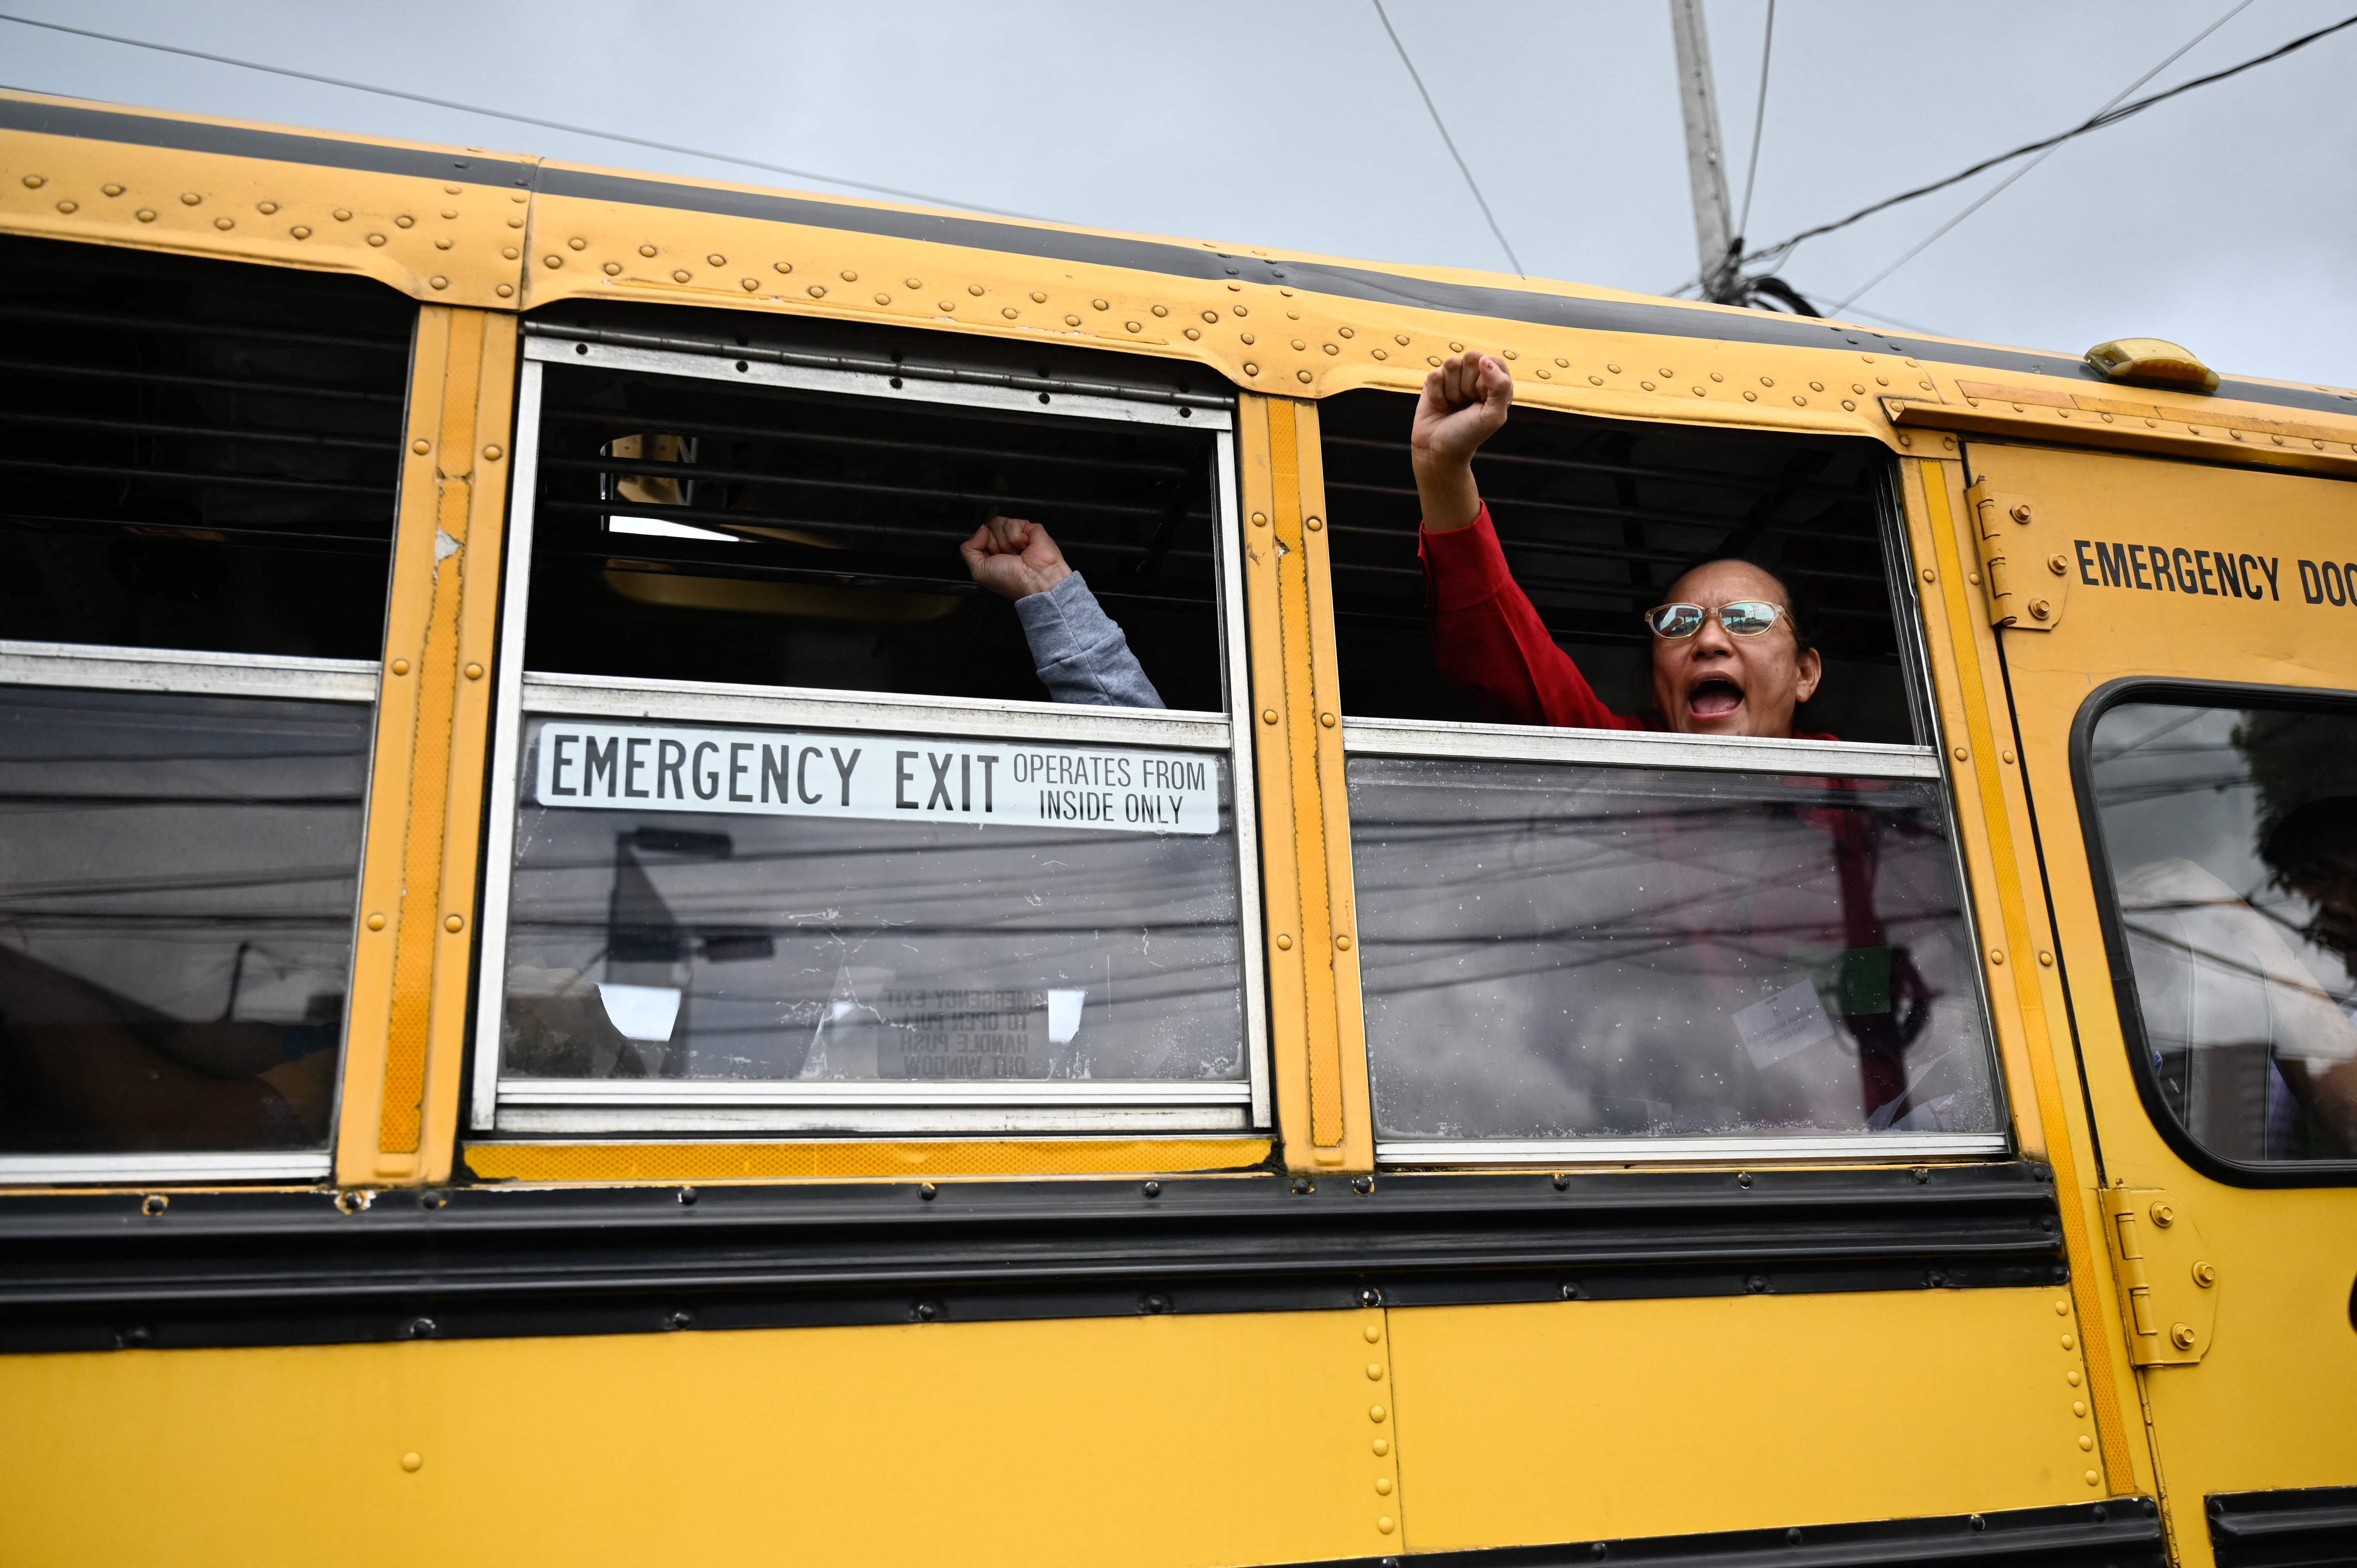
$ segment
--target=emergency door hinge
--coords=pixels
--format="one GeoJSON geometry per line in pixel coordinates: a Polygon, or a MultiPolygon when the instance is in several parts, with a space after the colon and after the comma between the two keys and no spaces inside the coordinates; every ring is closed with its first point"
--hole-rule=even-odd
{"type": "Polygon", "coordinates": [[[2105,1188],[2101,1194],[2131,1364],[2140,1367],[2199,1364],[2213,1339],[2220,1276],[2197,1228],[2163,1190],[2121,1187],[2105,1188]]]}
{"type": "Polygon", "coordinates": [[[1966,499],[1979,561],[1982,587],[1993,626],[2026,630],[2051,630],[2062,618],[2073,573],[2072,546],[2044,505],[2024,496],[1994,492],[1984,480],[1967,489],[1966,499]]]}

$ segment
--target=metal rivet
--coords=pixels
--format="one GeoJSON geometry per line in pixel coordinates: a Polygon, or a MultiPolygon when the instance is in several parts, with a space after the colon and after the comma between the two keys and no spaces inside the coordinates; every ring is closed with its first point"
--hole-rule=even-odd
{"type": "Polygon", "coordinates": [[[1812,392],[1822,392],[1825,390],[1822,381],[1811,381],[1808,384],[1812,392]]]}
{"type": "Polygon", "coordinates": [[[1348,950],[1351,948],[1352,940],[1349,935],[1340,935],[1336,938],[1336,947],[1341,950],[1348,950]]]}
{"type": "Polygon", "coordinates": [[[2078,1387],[2082,1380],[2081,1372],[2074,1369],[2065,1372],[2066,1381],[2071,1387],[2078,1387]]]}
{"type": "Polygon", "coordinates": [[[1278,717],[1276,711],[1272,709],[1265,709],[1262,716],[1265,724],[1275,725],[1278,717]]]}
{"type": "Polygon", "coordinates": [[[161,1194],[151,1194],[143,1198],[141,1207],[143,1214],[151,1217],[161,1216],[168,1207],[169,1197],[161,1194]]]}
{"type": "Polygon", "coordinates": [[[290,231],[293,237],[298,240],[307,240],[313,231],[308,226],[297,225],[292,228],[290,231]]]}
{"type": "Polygon", "coordinates": [[[226,217],[215,219],[214,225],[217,230],[227,231],[234,227],[234,220],[226,217]]]}
{"type": "MultiPolygon", "coordinates": [[[[812,285],[807,287],[806,293],[813,298],[822,298],[826,295],[827,289],[822,285],[812,285]]],[[[686,281],[686,274],[674,274],[683,282],[686,281]]]]}
{"type": "Polygon", "coordinates": [[[415,221],[413,216],[405,215],[397,215],[394,220],[395,226],[405,230],[414,226],[415,221]]]}
{"type": "Polygon", "coordinates": [[[602,264],[602,270],[608,276],[618,275],[624,270],[619,263],[608,262],[602,264]]]}
{"type": "Polygon", "coordinates": [[[1280,933],[1275,940],[1275,944],[1280,950],[1290,950],[1293,945],[1293,939],[1289,934],[1280,933]]]}
{"type": "Polygon", "coordinates": [[[444,921],[446,930],[456,933],[463,929],[465,922],[462,916],[451,913],[444,921]]]}
{"type": "Polygon", "coordinates": [[[1254,344],[1257,341],[1255,336],[1249,332],[1240,334],[1240,341],[1249,346],[1254,344]]]}
{"type": "Polygon", "coordinates": [[[465,668],[464,671],[466,678],[471,681],[481,679],[485,672],[483,665],[478,663],[469,663],[465,668]]]}
{"type": "Polygon", "coordinates": [[[1362,1329],[1362,1336],[1368,1343],[1375,1343],[1380,1340],[1382,1331],[1379,1326],[1370,1323],[1362,1329]]]}
{"type": "Polygon", "coordinates": [[[2205,1261],[2194,1262],[2191,1271],[2192,1276],[2198,1286],[2205,1289],[2215,1285],[2219,1272],[2213,1264],[2205,1261]]]}
{"type": "Polygon", "coordinates": [[[405,676],[410,671],[410,661],[405,659],[395,659],[392,664],[392,672],[397,676],[405,676]]]}
{"type": "Polygon", "coordinates": [[[518,259],[520,255],[520,252],[515,246],[502,247],[500,253],[503,259],[512,261],[518,259]]]}
{"type": "Polygon", "coordinates": [[[414,1452],[403,1454],[400,1463],[402,1467],[405,1472],[415,1473],[421,1468],[424,1462],[422,1455],[414,1452]]]}
{"type": "Polygon", "coordinates": [[[514,292],[513,285],[503,283],[496,285],[495,293],[501,298],[511,297],[514,292]]]}
{"type": "Polygon", "coordinates": [[[919,1190],[920,1199],[930,1201],[935,1198],[938,1194],[938,1189],[934,1183],[928,1182],[920,1184],[919,1190]]]}
{"type": "Polygon", "coordinates": [[[1369,1417],[1372,1422],[1378,1423],[1384,1422],[1387,1414],[1385,1407],[1380,1403],[1369,1407],[1369,1417]]]}
{"type": "Polygon", "coordinates": [[[438,290],[447,288],[448,285],[447,276],[435,275],[428,280],[431,287],[438,290]]]}
{"type": "Polygon", "coordinates": [[[426,455],[431,449],[429,442],[423,438],[418,438],[412,443],[412,449],[414,454],[421,456],[426,455]]]}
{"type": "Polygon", "coordinates": [[[1383,1367],[1379,1363],[1371,1362],[1365,1366],[1365,1374],[1369,1380],[1381,1380],[1383,1374],[1383,1367]]]}
{"type": "Polygon", "coordinates": [[[1135,332],[1141,330],[1141,324],[1134,320],[1125,322],[1125,330],[1135,332]]]}
{"type": "Polygon", "coordinates": [[[2043,620],[2050,618],[2051,614],[2051,607],[2050,601],[2041,598],[2031,601],[2029,607],[2033,619],[2043,620]]]}
{"type": "Polygon", "coordinates": [[[2165,1229],[2173,1225],[2175,1217],[2173,1208],[2165,1202],[2156,1202],[2150,1206],[2149,1213],[2153,1223],[2158,1227],[2165,1229]]]}
{"type": "Polygon", "coordinates": [[[156,220],[156,214],[153,209],[143,208],[136,210],[135,215],[140,222],[151,222],[156,220]]]}
{"type": "Polygon", "coordinates": [[[1048,296],[1044,292],[1034,291],[1028,295],[1034,303],[1043,304],[1047,302],[1048,296]]]}
{"type": "Polygon", "coordinates": [[[1251,514],[1251,521],[1257,526],[1265,526],[1267,522],[1267,516],[1262,512],[1256,511],[1251,514]]]}
{"type": "MultiPolygon", "coordinates": [[[[1373,1176],[1362,1175],[1353,1178],[1351,1185],[1354,1191],[1361,1196],[1371,1195],[1374,1188],[1373,1176]]],[[[1367,1333],[1371,1341],[1375,1336],[1375,1330],[1371,1326],[1367,1333]]]]}
{"type": "Polygon", "coordinates": [[[1320,723],[1324,727],[1332,728],[1336,723],[1336,716],[1330,713],[1320,714],[1320,723]]]}
{"type": "Polygon", "coordinates": [[[1854,401],[1845,398],[1842,402],[1842,407],[1846,411],[1855,411],[1857,405],[1854,401]]]}
{"type": "Polygon", "coordinates": [[[60,200],[56,205],[57,210],[64,214],[70,214],[78,209],[78,204],[71,200],[60,200]]]}
{"type": "Polygon", "coordinates": [[[1747,389],[1741,393],[1746,402],[1758,402],[1758,393],[1747,389]]]}
{"type": "Polygon", "coordinates": [[[1381,1533],[1388,1534],[1393,1532],[1395,1528],[1395,1521],[1389,1516],[1381,1516],[1376,1521],[1376,1527],[1381,1533]]]}
{"type": "Polygon", "coordinates": [[[193,192],[182,193],[179,199],[184,205],[193,207],[200,204],[202,199],[201,195],[193,192]]]}
{"type": "Polygon", "coordinates": [[[1256,376],[1259,372],[1259,368],[1256,363],[1247,361],[1243,367],[1244,372],[1249,376],[1256,376]]]}
{"type": "Polygon", "coordinates": [[[1016,319],[1019,314],[1015,307],[1002,307],[1002,316],[1009,319],[1016,319]]]}
{"type": "Polygon", "coordinates": [[[1200,329],[1191,327],[1184,329],[1184,336],[1190,340],[1199,340],[1200,336],[1200,329]]]}
{"type": "Polygon", "coordinates": [[[2080,1418],[2084,1418],[2088,1411],[2088,1406],[2084,1401],[2073,1401],[2072,1406],[2073,1415],[2080,1418]]]}
{"type": "Polygon", "coordinates": [[[1389,1477],[1381,1477],[1375,1480],[1374,1488],[1379,1495],[1388,1496],[1393,1489],[1393,1482],[1389,1477]]]}
{"type": "Polygon", "coordinates": [[[367,926],[370,930],[381,930],[385,928],[386,920],[384,915],[380,912],[372,912],[367,918],[367,926]]]}
{"type": "Polygon", "coordinates": [[[1967,748],[1961,746],[1953,748],[1953,754],[1955,759],[1961,762],[1968,760],[1969,754],[1967,748]]]}
{"type": "Polygon", "coordinates": [[[1064,318],[1065,324],[1071,327],[1079,327],[1082,323],[1082,319],[1078,315],[1068,314],[1064,318]]]}
{"type": "Polygon", "coordinates": [[[1247,317],[1249,313],[1248,308],[1241,304],[1232,307],[1233,314],[1239,317],[1247,317]]]}
{"type": "Polygon", "coordinates": [[[544,265],[551,269],[561,268],[564,263],[563,257],[557,254],[552,253],[544,257],[544,265]]]}
{"type": "Polygon", "coordinates": [[[1310,382],[1313,378],[1310,371],[1305,369],[1296,371],[1297,379],[1303,383],[1310,382]]]}
{"type": "Polygon", "coordinates": [[[1650,392],[1656,390],[1656,384],[1651,381],[1641,381],[1641,389],[1650,392]]]}
{"type": "Polygon", "coordinates": [[[2060,1344],[2061,1348],[2067,1351],[2075,1348],[2075,1336],[2066,1332],[2060,1337],[2060,1344]]]}
{"type": "Polygon", "coordinates": [[[2015,761],[2015,755],[2010,749],[2001,750],[2001,761],[2009,765],[2015,761]]]}
{"type": "MultiPolygon", "coordinates": [[[[879,291],[873,295],[874,301],[877,306],[885,306],[890,304],[890,296],[886,293],[879,291]]],[[[747,279],[744,285],[749,289],[756,287],[754,280],[747,279]]]]}
{"type": "Polygon", "coordinates": [[[2001,949],[1992,948],[1989,951],[1989,961],[1994,965],[2001,965],[2005,961],[2004,954],[2001,949]]]}
{"type": "Polygon", "coordinates": [[[967,292],[971,296],[981,296],[985,291],[983,285],[976,284],[968,285],[967,292]]]}
{"type": "Polygon", "coordinates": [[[1242,286],[1241,283],[1233,282],[1230,282],[1226,286],[1232,291],[1240,291],[1242,286]]]}
{"type": "Polygon", "coordinates": [[[1146,1197],[1150,1198],[1158,1197],[1161,1190],[1161,1185],[1158,1180],[1149,1180],[1143,1184],[1143,1191],[1146,1197]]]}
{"type": "Polygon", "coordinates": [[[1968,582],[1975,585],[1979,585],[1981,581],[1980,574],[1976,571],[1968,572],[1968,582]]]}
{"type": "Polygon", "coordinates": [[[1390,1448],[1389,1440],[1383,1438],[1378,1438],[1372,1441],[1372,1448],[1375,1455],[1381,1457],[1388,1455],[1390,1448]]]}
{"type": "Polygon", "coordinates": [[[1749,1172],[1738,1172],[1736,1176],[1737,1184],[1739,1187],[1748,1188],[1752,1186],[1753,1178],[1749,1172]]]}

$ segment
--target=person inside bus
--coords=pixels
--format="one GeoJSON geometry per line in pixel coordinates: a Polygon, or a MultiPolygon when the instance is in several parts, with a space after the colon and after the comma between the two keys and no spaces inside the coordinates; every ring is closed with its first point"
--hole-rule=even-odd
{"type": "Polygon", "coordinates": [[[1166,705],[1132,651],[1119,625],[1103,612],[1081,574],[1071,568],[1047,529],[1029,521],[993,514],[959,549],[974,583],[1013,601],[1039,676],[1054,702],[1087,705],[1159,709],[1166,705]]]}
{"type": "Polygon", "coordinates": [[[1510,571],[1472,473],[1472,456],[1506,422],[1514,393],[1511,372],[1493,356],[1470,352],[1452,356],[1427,376],[1414,417],[1410,448],[1423,516],[1420,546],[1436,658],[1443,675],[1476,695],[1493,716],[1505,722],[1561,726],[1831,740],[1834,736],[1796,728],[1796,712],[1816,691],[1824,669],[1786,584],[1762,566],[1733,558],[1706,562],[1683,575],[1645,618],[1652,632],[1652,714],[1631,716],[1612,712],[1555,641],[1510,571]]]}

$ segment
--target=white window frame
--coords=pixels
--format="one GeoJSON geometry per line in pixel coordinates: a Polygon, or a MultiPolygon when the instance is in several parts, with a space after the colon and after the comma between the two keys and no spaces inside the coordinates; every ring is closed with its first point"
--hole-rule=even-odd
{"type": "Polygon", "coordinates": [[[520,655],[529,606],[544,366],[556,364],[917,403],[1159,425],[1211,433],[1216,443],[1214,546],[1222,682],[1232,713],[1248,693],[1232,401],[1164,403],[1120,396],[1116,388],[1048,391],[971,373],[932,376],[917,367],[839,368],[690,347],[653,349],[568,335],[555,328],[526,338],[520,378],[497,677],[468,1129],[477,1133],[780,1135],[787,1134],[1194,1133],[1267,1130],[1272,1120],[1252,727],[1219,712],[1121,709],[774,686],[587,676],[526,670],[520,655]],[[501,1074],[500,1047],[523,725],[531,718],[557,714],[778,727],[875,727],[952,737],[1157,746],[1226,757],[1237,881],[1244,1078],[1233,1080],[819,1083],[766,1080],[523,1079],[501,1074]]]}
{"type": "MultiPolygon", "coordinates": [[[[1379,757],[1568,764],[1635,769],[1935,781],[1947,822],[1950,859],[1973,951],[1981,948],[1955,807],[1943,756],[1935,703],[1930,700],[1918,606],[1904,539],[1890,513],[1900,504],[1895,494],[1886,507],[1881,539],[1911,714],[1931,736],[1929,745],[1895,745],[1581,729],[1479,723],[1341,717],[1346,767],[1353,757],[1379,757]]],[[[1778,1135],[1376,1140],[1376,1162],[1391,1168],[1796,1163],[1800,1162],[1896,1163],[2001,1155],[2014,1148],[2010,1130],[1986,1133],[1835,1133],[1778,1135]]],[[[1975,963],[1972,969],[1988,1054],[1992,1096],[2008,1130],[2011,1109],[1986,972],[1975,963]]]]}
{"type": "MultiPolygon", "coordinates": [[[[370,710],[371,736],[366,778],[373,778],[373,719],[382,679],[379,661],[0,639],[0,685],[76,690],[290,699],[346,703],[370,710]]],[[[0,1185],[130,1185],[149,1183],[312,1181],[327,1178],[332,1169],[334,1122],[331,1118],[328,1147],[309,1151],[0,1155],[0,1185]]],[[[340,1020],[336,1043],[339,1101],[349,1024],[349,995],[345,1020],[340,1020]]],[[[356,864],[351,942],[357,947],[361,865],[356,864]]],[[[361,842],[364,857],[368,826],[365,802],[361,842]]]]}

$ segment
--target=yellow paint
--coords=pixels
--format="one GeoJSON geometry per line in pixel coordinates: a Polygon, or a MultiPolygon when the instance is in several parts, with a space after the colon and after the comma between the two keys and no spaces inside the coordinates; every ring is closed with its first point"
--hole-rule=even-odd
{"type": "Polygon", "coordinates": [[[1975,878],[1982,941],[2013,961],[1984,964],[2000,1030],[2018,1026],[2022,1045],[2008,1056],[2027,1061],[2047,1159],[2052,1167],[2072,1280],[2072,1293],[2109,1491],[2122,1495],[2137,1489],[2134,1458],[2122,1416],[2104,1287],[2108,1283],[2107,1256],[2093,1236],[2086,1211],[2101,1176],[2078,1151],[2061,1090],[2061,1072],[2071,1071],[2068,1035],[2058,1039],[2048,1025],[2053,972],[2033,959],[2054,941],[2041,920],[2033,925],[2024,891],[2037,888],[2035,863],[2017,854],[2027,802],[1996,730],[2006,713],[2004,693],[1994,671],[1985,671],[1981,639],[1993,636],[1967,586],[1968,523],[1961,520],[1962,465],[1926,460],[1917,466],[1932,553],[1939,579],[1942,624],[1929,628],[1952,658],[1953,683],[1945,726],[1960,818],[1975,824],[1987,871],[1975,878]],[[1959,740],[1968,755],[1961,761],[1953,755],[1959,740]],[[1993,903],[1999,918],[1986,918],[1993,903]]]}
{"type": "Polygon", "coordinates": [[[1974,1511],[2088,1501],[2104,1494],[2083,1478],[2093,1458],[2078,1446],[2091,1423],[2073,1414],[2065,1372],[2078,1359],[2058,1348],[2057,1290],[1987,1290],[1759,1296],[1390,1311],[1404,1489],[1414,1500],[1406,1548],[1421,1552],[1974,1511]]]}
{"type": "Polygon", "coordinates": [[[1087,1174],[1093,1175],[1237,1170],[1257,1167],[1268,1159],[1272,1145],[1266,1139],[988,1139],[891,1143],[851,1140],[764,1143],[476,1143],[465,1146],[465,1169],[484,1180],[535,1182],[713,1181],[955,1176],[1087,1174]]]}
{"type": "Polygon", "coordinates": [[[962,1564],[1186,1565],[1358,1558],[1396,1548],[1397,1496],[1375,1490],[1397,1463],[1373,1455],[1369,1409],[1389,1388],[1364,1372],[1385,1359],[1362,1335],[1379,1310],[850,1328],[0,1359],[0,1471],[9,1477],[0,1553],[11,1565],[405,1565],[443,1557],[581,1565],[736,1561],[899,1565],[952,1555],[962,1564]]]}
{"type": "Polygon", "coordinates": [[[2357,1188],[2238,1188],[2212,1180],[2181,1162],[2152,1125],[2136,1091],[2107,967],[2069,762],[2070,725],[2091,693],[2112,679],[2136,674],[2343,691],[2357,687],[2357,645],[2346,628],[2357,611],[2304,602],[2297,585],[2296,559],[2345,558],[2357,530],[2357,491],[2320,478],[1988,444],[1971,448],[1974,474],[2054,510],[2072,536],[2208,548],[2215,539],[2280,560],[2281,599],[2264,602],[2080,585],[2070,622],[2049,636],[2007,642],[2006,658],[2084,1061],[2086,1088],[2100,1124],[2107,1180],[2138,1189],[2158,1189],[2204,1240],[2220,1275],[2213,1340],[2197,1365],[2161,1366],[2136,1374],[2145,1397],[2176,1538],[2190,1562],[2207,1548],[2201,1498],[2210,1492],[2357,1481],[2357,1365],[2348,1316],[2357,1188]]]}
{"type": "Polygon", "coordinates": [[[2357,451],[2347,426],[2328,414],[2287,418],[2275,407],[2204,397],[2195,405],[2164,396],[2160,402],[2137,402],[2047,386],[1998,384],[1961,378],[1954,386],[1962,404],[1886,400],[1886,413],[1901,428],[1983,433],[2006,437],[2346,476],[2357,475],[2357,451]]]}
{"type": "Polygon", "coordinates": [[[382,929],[361,929],[339,1121],[338,1179],[345,1185],[446,1180],[458,1107],[468,977],[474,939],[476,866],[490,708],[491,663],[516,353],[509,317],[428,306],[420,312],[410,392],[362,882],[362,908],[387,916],[382,929]]]}
{"type": "MultiPolygon", "coordinates": [[[[1254,261],[1312,263],[1561,298],[1666,307],[1692,325],[1666,334],[1546,327],[1330,295],[1269,281],[1188,276],[756,218],[516,191],[509,186],[363,174],[340,168],[0,132],[0,168],[37,173],[40,188],[0,178],[0,231],[365,274],[425,301],[509,309],[582,299],[620,299],[866,322],[1136,352],[1193,361],[1245,391],[1312,399],[1366,385],[1413,392],[1428,366],[1458,341],[1510,358],[1522,403],[1609,417],[1852,435],[1892,442],[1895,420],[1993,418],[1999,404],[1969,405],[1957,378],[1986,383],[1986,370],[1939,362],[1937,339],[1919,364],[1828,335],[1824,349],[1729,343],[1719,335],[1719,308],[1572,284],[1178,240],[1164,242],[1254,261]],[[210,222],[234,212],[231,231],[210,222]]],[[[2075,413],[2048,405],[2040,417],[2058,433],[2097,424],[2111,407],[2148,409],[2158,424],[2226,428],[2222,447],[2266,448],[2250,460],[2306,462],[2291,442],[2322,437],[2339,462],[2357,462],[2357,421],[2172,392],[2139,392],[2075,413]]],[[[671,191],[772,194],[759,187],[525,159],[545,170],[615,175],[671,191]]],[[[511,179],[514,156],[316,132],[303,134],[364,146],[413,146],[468,162],[475,179],[511,179]]],[[[797,193],[809,214],[923,209],[797,193]]],[[[2086,382],[2061,376],[2007,376],[2050,396],[2078,397],[2086,382]]],[[[998,220],[1010,246],[1023,235],[1103,232],[1054,224],[998,220]]],[[[248,124],[133,110],[159,119],[221,124],[248,124]]],[[[23,102],[68,102],[13,92],[23,102]]]]}

